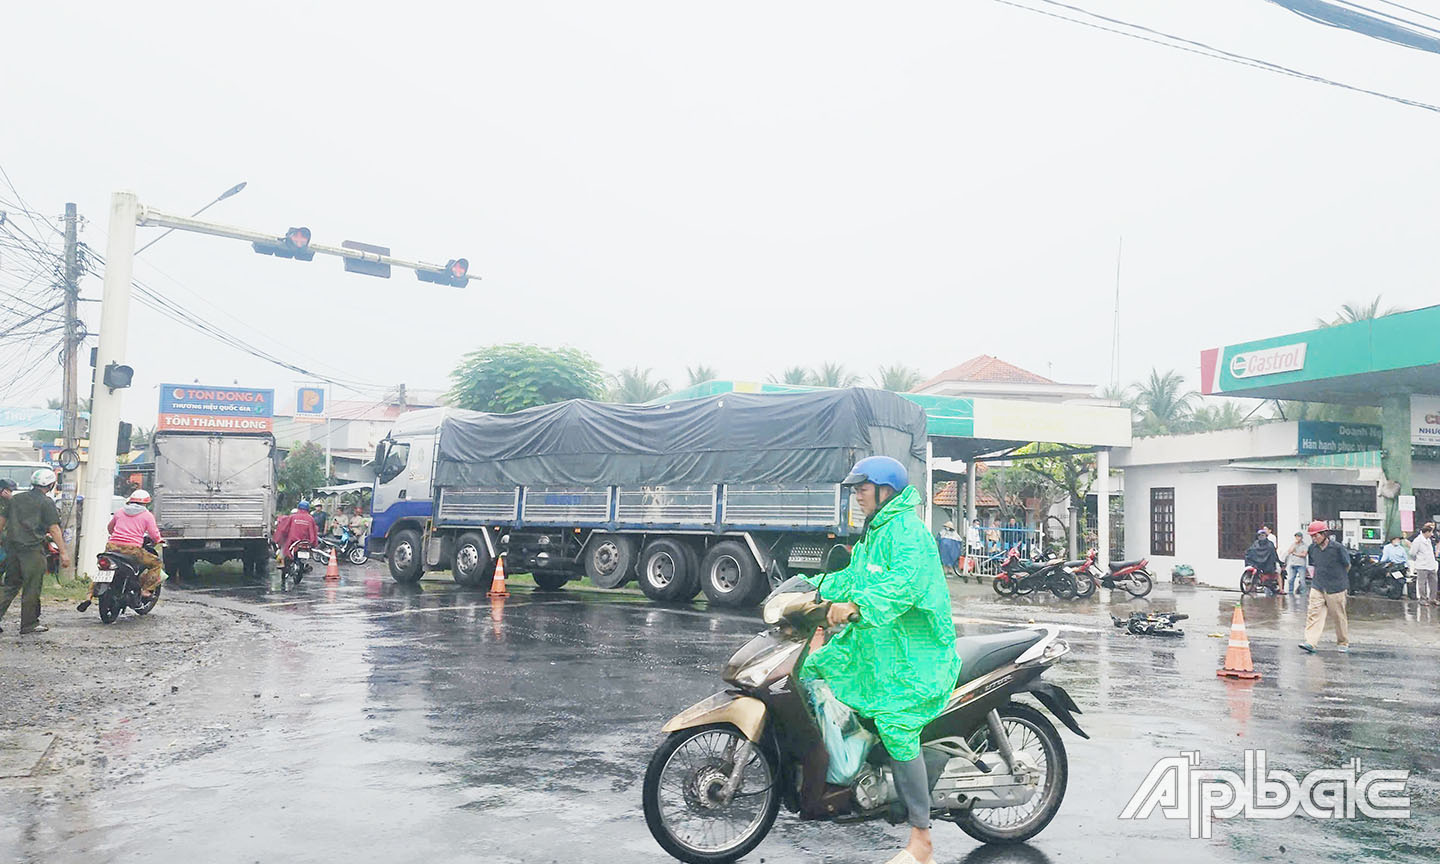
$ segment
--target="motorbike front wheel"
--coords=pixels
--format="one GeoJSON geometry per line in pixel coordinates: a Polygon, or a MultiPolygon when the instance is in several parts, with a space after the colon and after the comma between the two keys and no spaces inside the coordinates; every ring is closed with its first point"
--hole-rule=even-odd
{"type": "Polygon", "coordinates": [[[1089,570],[1075,574],[1074,578],[1076,590],[1076,599],[1087,599],[1095,593],[1096,589],[1096,583],[1094,575],[1089,570]]]}
{"type": "Polygon", "coordinates": [[[368,553],[363,545],[356,545],[350,549],[347,555],[347,559],[352,565],[359,566],[364,565],[368,560],[368,553]]]}
{"type": "Polygon", "coordinates": [[[1052,574],[1048,581],[1048,588],[1058,599],[1067,600],[1074,599],[1077,594],[1076,578],[1066,571],[1062,570],[1052,574]]]}
{"type": "Polygon", "coordinates": [[[671,856],[691,864],[728,864],[751,852],[766,837],[776,818],[780,802],[778,765],[764,747],[755,747],[743,768],[740,784],[727,804],[721,794],[733,769],[735,755],[744,738],[735,727],[721,724],[688,729],[672,734],[652,756],[643,784],[643,808],[649,829],[660,846],[671,856]]]}
{"type": "Polygon", "coordinates": [[[1255,575],[1251,572],[1247,571],[1246,573],[1242,574],[1240,588],[1243,595],[1253,595],[1257,593],[1258,589],[1256,584],[1255,575]]]}
{"type": "Polygon", "coordinates": [[[1015,594],[1015,583],[1012,577],[1004,573],[996,575],[992,580],[992,589],[1000,596],[1009,596],[1015,594]]]}
{"type": "MultiPolygon", "coordinates": [[[[965,810],[954,814],[955,823],[971,837],[983,843],[1008,844],[1024,842],[1042,831],[1055,816],[1063,800],[1068,780],[1068,762],[1064,746],[1054,725],[1039,711],[1025,704],[1010,703],[998,710],[1001,727],[1017,757],[1023,757],[1035,774],[1035,792],[1025,804],[1009,807],[965,810]]],[[[993,752],[990,764],[1002,764],[990,737],[988,726],[984,725],[970,737],[969,746],[977,752],[993,752]]]]}

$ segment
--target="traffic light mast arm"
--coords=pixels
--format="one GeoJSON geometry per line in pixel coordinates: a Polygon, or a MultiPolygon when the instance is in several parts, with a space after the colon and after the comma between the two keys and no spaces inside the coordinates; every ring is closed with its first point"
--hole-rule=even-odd
{"type": "MultiPolygon", "coordinates": [[[[277,241],[277,234],[263,232],[167,214],[148,207],[141,207],[137,222],[139,226],[167,227],[177,230],[271,245],[277,241]]],[[[385,264],[417,271],[445,271],[447,265],[413,261],[356,249],[311,242],[306,246],[310,252],[342,258],[385,264]]],[[[468,277],[478,279],[478,275],[468,277]]]]}

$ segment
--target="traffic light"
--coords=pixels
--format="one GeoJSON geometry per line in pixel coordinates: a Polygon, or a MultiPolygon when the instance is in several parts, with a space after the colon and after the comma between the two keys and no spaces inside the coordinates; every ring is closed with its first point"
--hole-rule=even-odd
{"type": "Polygon", "coordinates": [[[118,428],[116,455],[125,455],[130,452],[133,433],[133,428],[131,423],[120,421],[118,428]]]}
{"type": "Polygon", "coordinates": [[[113,361],[105,367],[102,382],[112,391],[130,387],[133,377],[133,368],[113,361]]]}
{"type": "Polygon", "coordinates": [[[272,242],[252,241],[252,248],[258,253],[305,261],[313,260],[314,254],[309,247],[312,235],[308,227],[290,227],[285,234],[272,242]]]}
{"type": "Polygon", "coordinates": [[[436,284],[449,285],[455,287],[465,287],[468,282],[468,259],[461,258],[450,260],[443,269],[429,270],[416,269],[416,275],[419,280],[436,284]]]}

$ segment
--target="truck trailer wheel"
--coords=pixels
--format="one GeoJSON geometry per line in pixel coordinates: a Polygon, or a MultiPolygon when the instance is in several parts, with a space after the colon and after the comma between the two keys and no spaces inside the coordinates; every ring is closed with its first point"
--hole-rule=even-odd
{"type": "Polygon", "coordinates": [[[650,541],[642,551],[637,571],[637,582],[647,597],[658,602],[685,602],[695,596],[695,584],[697,575],[693,567],[694,555],[681,543],[675,539],[663,538],[650,541]]]}
{"type": "Polygon", "coordinates": [[[537,590],[546,591],[555,591],[561,589],[569,580],[568,575],[564,573],[546,572],[537,572],[531,574],[536,584],[537,590]]]}
{"type": "Polygon", "coordinates": [[[485,586],[493,579],[494,565],[484,538],[478,532],[468,532],[460,536],[456,546],[452,571],[453,578],[456,583],[468,587],[478,587],[485,586]]]}
{"type": "Polygon", "coordinates": [[[593,584],[600,588],[611,589],[620,587],[630,578],[635,562],[635,541],[631,537],[609,534],[598,534],[590,539],[583,554],[583,563],[585,574],[593,584]]]}
{"type": "Polygon", "coordinates": [[[387,547],[387,559],[390,572],[395,581],[406,584],[418,582],[423,574],[420,556],[420,537],[418,532],[412,529],[406,529],[395,533],[387,547]]]}
{"type": "Polygon", "coordinates": [[[769,583],[749,549],[742,543],[727,540],[718,543],[709,550],[701,565],[701,586],[708,600],[717,606],[736,607],[756,604],[768,593],[769,583]]]}

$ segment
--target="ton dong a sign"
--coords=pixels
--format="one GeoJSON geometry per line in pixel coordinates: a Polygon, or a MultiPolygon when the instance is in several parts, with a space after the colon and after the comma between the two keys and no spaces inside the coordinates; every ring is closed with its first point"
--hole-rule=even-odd
{"type": "Polygon", "coordinates": [[[1229,364],[1230,374],[1235,380],[1303,370],[1307,345],[1303,343],[1288,345],[1236,353],[1231,358],[1229,364]]]}
{"type": "Polygon", "coordinates": [[[160,405],[157,429],[163,431],[273,433],[274,391],[244,388],[162,384],[160,388],[160,405]]]}

